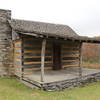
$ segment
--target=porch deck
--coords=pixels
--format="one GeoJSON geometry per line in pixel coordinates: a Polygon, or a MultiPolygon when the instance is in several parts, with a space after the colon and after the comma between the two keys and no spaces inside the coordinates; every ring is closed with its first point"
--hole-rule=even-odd
{"type": "MultiPolygon", "coordinates": [[[[77,67],[70,67],[72,68],[68,68],[60,70],[52,70],[46,71],[48,70],[45,71],[44,82],[45,83],[56,82],[72,79],[79,78],[79,68],[77,67]]],[[[36,82],[41,83],[41,72],[39,71],[33,71],[33,74],[28,75],[24,75],[24,78],[31,80],[36,82]]],[[[82,68],[82,76],[86,76],[98,73],[100,73],[100,70],[94,69],[82,68]]]]}

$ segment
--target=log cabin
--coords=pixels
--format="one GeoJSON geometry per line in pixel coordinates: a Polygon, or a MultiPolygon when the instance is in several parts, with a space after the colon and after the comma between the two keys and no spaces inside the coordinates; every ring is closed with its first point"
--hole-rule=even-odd
{"type": "MultiPolygon", "coordinates": [[[[3,62],[1,61],[2,64],[8,71],[5,76],[14,75],[20,79],[23,83],[33,88],[36,87],[36,88],[40,88],[44,90],[54,91],[55,90],[62,90],[68,88],[77,87],[84,84],[96,81],[100,81],[100,70],[84,68],[82,68],[82,45],[84,42],[93,43],[100,43],[100,39],[97,39],[84,36],[80,36],[72,29],[68,26],[67,25],[55,24],[40,22],[22,20],[14,19],[11,18],[11,11],[7,10],[0,10],[0,34],[5,33],[2,35],[0,35],[1,37],[1,41],[5,40],[8,43],[3,45],[4,47],[7,46],[6,51],[7,55],[3,56],[8,59],[12,59],[8,62],[11,64],[7,64],[7,62],[3,58],[3,62]],[[2,38],[4,34],[5,34],[5,36],[3,40],[2,38]],[[2,29],[2,27],[3,26],[6,28],[2,29]],[[8,36],[10,37],[8,40],[8,36]]],[[[2,49],[2,44],[0,44],[0,48],[2,49]]]]}

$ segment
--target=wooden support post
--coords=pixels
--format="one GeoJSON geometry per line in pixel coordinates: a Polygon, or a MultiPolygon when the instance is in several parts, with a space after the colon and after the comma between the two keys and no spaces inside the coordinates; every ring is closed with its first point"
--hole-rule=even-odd
{"type": "Polygon", "coordinates": [[[82,43],[80,43],[79,54],[79,77],[82,77],[82,43]]]}
{"type": "Polygon", "coordinates": [[[24,68],[23,67],[24,61],[23,57],[24,55],[23,51],[24,53],[23,42],[23,38],[21,38],[21,81],[23,79],[24,73],[24,68]]]}
{"type": "Polygon", "coordinates": [[[44,82],[44,67],[45,59],[45,55],[46,43],[46,39],[43,39],[42,43],[41,56],[41,82],[44,82]]]}

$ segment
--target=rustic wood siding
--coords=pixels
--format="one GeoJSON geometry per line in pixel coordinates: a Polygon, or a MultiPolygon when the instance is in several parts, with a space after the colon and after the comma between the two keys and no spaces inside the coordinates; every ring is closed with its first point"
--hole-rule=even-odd
{"type": "MultiPolygon", "coordinates": [[[[41,66],[41,51],[42,43],[42,39],[32,37],[28,36],[29,37],[24,36],[22,40],[23,43],[22,44],[24,45],[21,45],[21,41],[16,41],[15,44],[14,52],[15,58],[14,57],[15,61],[15,72],[19,74],[20,73],[21,75],[22,63],[23,61],[24,74],[34,74],[33,71],[38,70],[40,70],[41,66]],[[20,57],[22,57],[21,53],[22,53],[23,50],[23,59],[20,57]],[[22,48],[20,47],[22,46],[22,48]]],[[[79,42],[65,41],[55,41],[55,43],[59,44],[61,47],[61,60],[62,68],[71,67],[78,67],[79,65],[79,52],[80,44],[79,42]]],[[[50,40],[47,40],[46,48],[45,61],[45,65],[44,69],[46,70],[53,69],[53,44],[54,42],[50,40]]]]}
{"type": "MultiPolygon", "coordinates": [[[[41,53],[42,39],[38,39],[30,37],[26,38],[28,37],[24,37],[23,40],[23,59],[24,73],[25,71],[40,70],[41,64],[41,53]]],[[[46,47],[45,62],[45,69],[51,69],[52,67],[52,44],[48,43],[47,43],[46,47]]]]}
{"type": "Polygon", "coordinates": [[[15,75],[16,75],[20,77],[21,77],[22,69],[22,44],[21,40],[17,40],[19,41],[15,41],[14,44],[14,61],[15,75]]]}
{"type": "Polygon", "coordinates": [[[79,65],[79,51],[80,43],[78,42],[67,41],[63,43],[62,46],[62,66],[63,68],[70,67],[78,67],[79,65]]]}

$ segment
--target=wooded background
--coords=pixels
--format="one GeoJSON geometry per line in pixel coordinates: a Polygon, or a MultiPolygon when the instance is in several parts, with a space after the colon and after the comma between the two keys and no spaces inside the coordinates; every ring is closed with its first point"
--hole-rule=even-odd
{"type": "MultiPolygon", "coordinates": [[[[95,68],[93,67],[97,68],[95,67],[100,68],[100,44],[90,43],[84,43],[83,46],[83,50],[82,48],[83,52],[82,50],[83,54],[83,63],[85,67],[88,66],[88,67],[92,67],[95,68]],[[88,65],[87,66],[87,64],[88,64],[88,65]]],[[[99,37],[95,37],[95,38],[99,38],[100,40],[100,35],[99,37]]]]}

